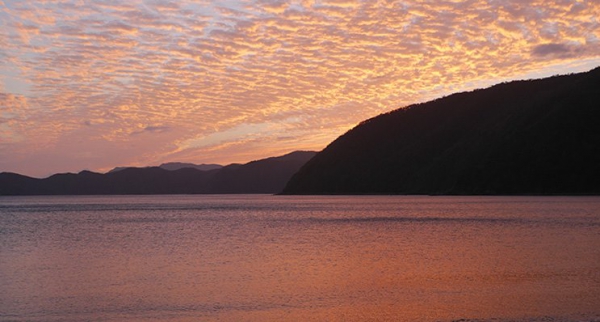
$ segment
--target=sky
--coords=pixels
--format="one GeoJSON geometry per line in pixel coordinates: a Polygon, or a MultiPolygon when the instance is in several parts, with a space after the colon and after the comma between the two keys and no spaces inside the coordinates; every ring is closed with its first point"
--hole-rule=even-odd
{"type": "Polygon", "coordinates": [[[198,163],[241,163],[298,150],[319,150],[363,120],[411,104],[516,79],[527,79],[585,71],[600,66],[600,0],[487,0],[410,0],[406,1],[294,0],[174,0],[79,0],[71,1],[49,0],[27,1],[0,0],[0,172],[14,172],[36,177],[85,170],[104,172],[118,166],[147,166],[176,161],[198,163]]]}

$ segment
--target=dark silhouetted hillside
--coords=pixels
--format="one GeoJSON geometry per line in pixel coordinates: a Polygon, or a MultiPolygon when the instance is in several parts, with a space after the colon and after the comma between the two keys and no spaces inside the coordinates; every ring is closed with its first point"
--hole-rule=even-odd
{"type": "Polygon", "coordinates": [[[252,162],[242,165],[229,165],[217,171],[211,181],[212,193],[245,193],[245,191],[251,191],[257,193],[277,193],[281,192],[291,177],[295,173],[310,159],[316,154],[315,152],[303,151],[298,151],[279,157],[274,157],[252,162]]]}
{"type": "Polygon", "coordinates": [[[570,194],[600,194],[600,68],[584,73],[536,80],[511,82],[476,91],[456,94],[433,101],[396,110],[365,121],[337,139],[307,163],[290,181],[284,190],[285,194],[570,194]]]}
{"type": "Polygon", "coordinates": [[[220,168],[205,171],[189,167],[184,167],[174,170],[167,170],[160,167],[132,168],[125,168],[104,174],[87,171],[83,171],[77,174],[56,174],[44,179],[36,179],[12,173],[0,173],[0,195],[74,195],[125,194],[200,194],[223,193],[279,193],[293,174],[308,160],[315,155],[315,152],[298,151],[282,156],[255,161],[242,165],[235,164],[220,168]]]}

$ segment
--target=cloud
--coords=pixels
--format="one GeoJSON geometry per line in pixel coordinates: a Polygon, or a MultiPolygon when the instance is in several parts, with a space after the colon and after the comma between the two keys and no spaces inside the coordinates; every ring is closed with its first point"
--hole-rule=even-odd
{"type": "Polygon", "coordinates": [[[549,44],[543,44],[533,47],[532,51],[532,55],[541,57],[550,56],[569,57],[577,53],[578,49],[573,47],[565,44],[557,43],[551,43],[549,44]]]}
{"type": "Polygon", "coordinates": [[[131,132],[131,135],[137,135],[145,133],[158,134],[166,132],[171,130],[171,128],[167,126],[147,126],[142,129],[138,131],[131,132]]]}
{"type": "MultiPolygon", "coordinates": [[[[95,151],[114,156],[105,167],[134,163],[149,164],[158,159],[184,157],[194,162],[242,161],[255,151],[254,159],[268,155],[292,146],[293,140],[278,141],[270,137],[296,137],[295,144],[305,149],[319,149],[360,121],[395,108],[441,96],[450,92],[481,87],[541,70],[560,72],[555,66],[570,66],[577,61],[600,62],[600,4],[592,1],[461,1],[240,0],[232,1],[131,1],[92,0],[83,2],[33,1],[6,1],[0,7],[0,77],[6,96],[10,84],[27,84],[27,90],[22,92],[28,111],[10,105],[11,113],[3,112],[3,133],[18,134],[20,146],[2,141],[4,149],[19,149],[23,156],[32,155],[42,146],[53,147],[57,157],[67,157],[76,151],[65,143],[78,139],[94,143],[78,146],[94,155],[95,151]],[[202,138],[221,138],[212,143],[202,138]],[[152,138],[152,144],[144,142],[151,134],[152,138]]],[[[72,166],[79,170],[74,157],[72,166]]],[[[19,164],[14,158],[11,166],[19,164]]]]}

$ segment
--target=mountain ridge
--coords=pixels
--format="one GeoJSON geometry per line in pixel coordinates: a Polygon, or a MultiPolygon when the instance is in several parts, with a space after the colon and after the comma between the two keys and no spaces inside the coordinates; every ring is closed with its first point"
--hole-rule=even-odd
{"type": "Polygon", "coordinates": [[[600,148],[600,131],[597,123],[600,119],[600,67],[588,72],[540,79],[502,83],[488,88],[454,94],[428,102],[408,106],[366,120],[335,140],[300,169],[289,181],[282,194],[396,194],[503,195],[528,194],[537,195],[560,194],[600,194],[600,148]]]}
{"type": "MultiPolygon", "coordinates": [[[[158,167],[166,170],[173,171],[178,170],[184,168],[192,168],[203,171],[208,171],[221,168],[223,167],[223,165],[215,164],[197,164],[181,162],[166,162],[168,163],[163,163],[158,166],[148,166],[142,168],[158,167]]],[[[106,173],[111,173],[120,171],[124,170],[128,168],[138,168],[136,167],[115,167],[106,173]]]]}
{"type": "Polygon", "coordinates": [[[132,194],[201,194],[224,193],[278,193],[289,179],[306,161],[314,156],[317,152],[307,151],[295,151],[282,156],[257,160],[244,164],[232,164],[227,166],[209,170],[201,170],[191,167],[183,167],[172,170],[168,170],[161,167],[126,167],[118,171],[113,171],[103,174],[85,170],[78,173],[58,173],[42,179],[33,178],[19,174],[6,172],[0,173],[0,195],[109,195],[132,194]]]}

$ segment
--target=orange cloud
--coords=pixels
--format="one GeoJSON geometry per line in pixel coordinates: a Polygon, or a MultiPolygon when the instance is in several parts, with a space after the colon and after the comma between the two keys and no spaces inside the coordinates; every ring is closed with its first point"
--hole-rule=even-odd
{"type": "Polygon", "coordinates": [[[588,69],[600,64],[600,4],[589,1],[472,1],[468,2],[440,1],[258,0],[236,1],[88,1],[84,2],[38,1],[5,1],[0,4],[0,75],[3,97],[1,136],[0,153],[16,150],[21,157],[2,161],[0,169],[36,174],[54,172],[58,169],[77,171],[83,166],[99,169],[131,164],[150,164],[156,161],[222,162],[245,161],[283,152],[287,149],[319,149],[360,121],[389,110],[454,92],[486,86],[505,80],[588,69]],[[48,146],[42,157],[60,166],[43,169],[21,161],[25,158],[39,159],[39,146],[48,146]],[[27,111],[8,106],[6,96],[20,94],[26,101],[27,111]],[[27,89],[14,84],[28,84],[27,89]]]}

